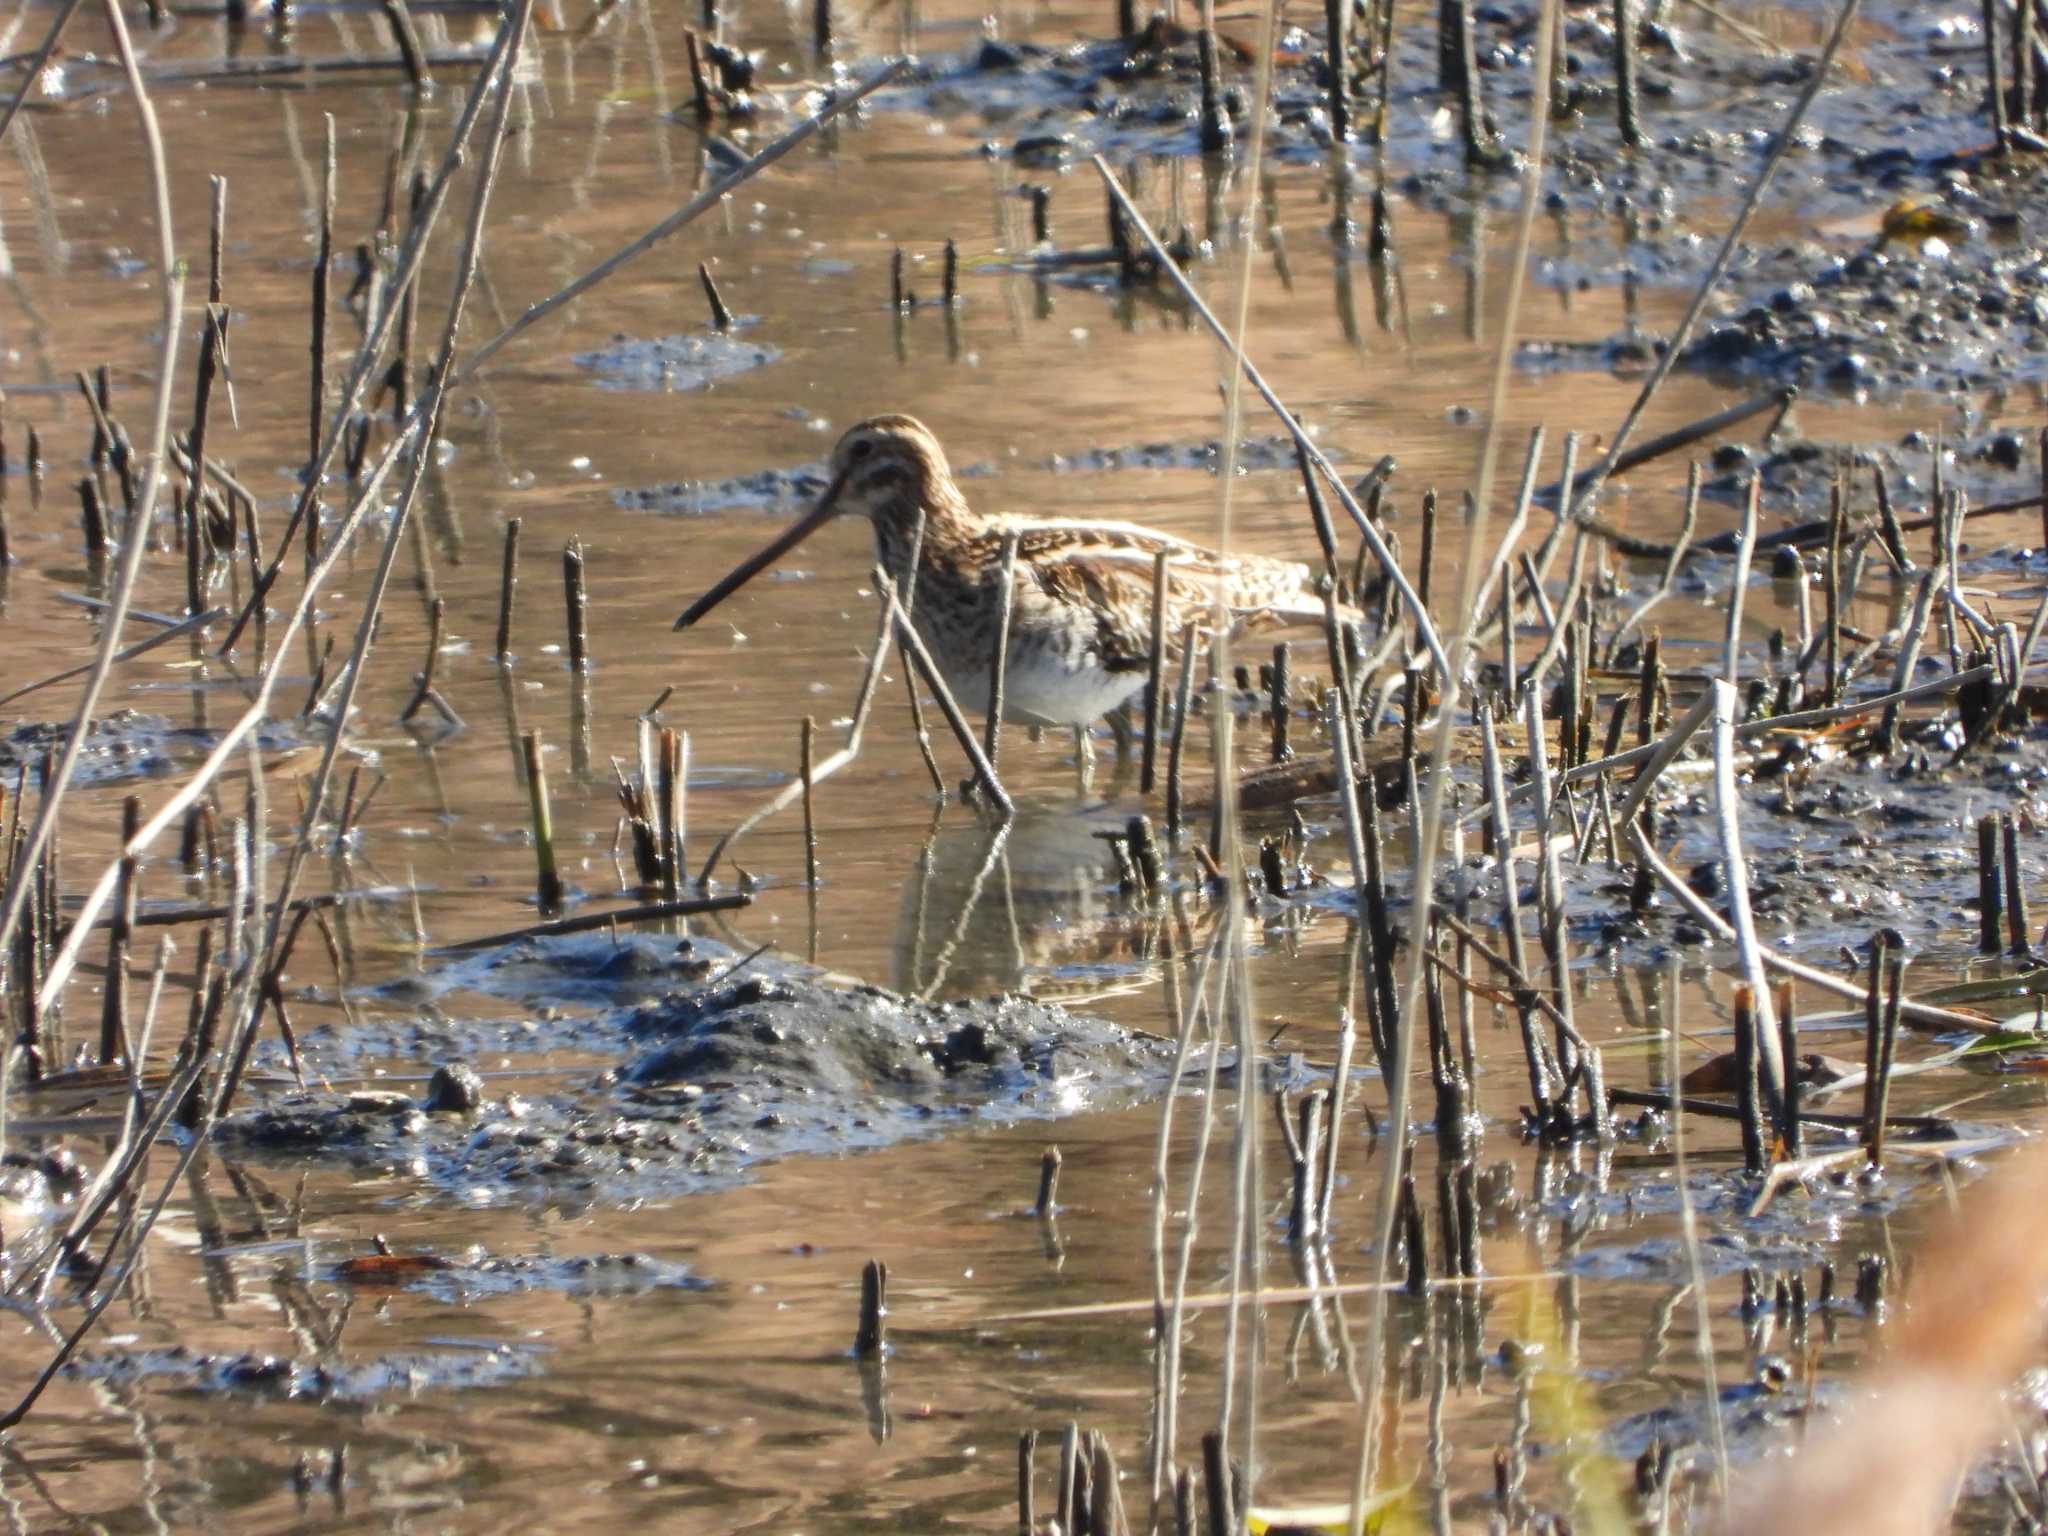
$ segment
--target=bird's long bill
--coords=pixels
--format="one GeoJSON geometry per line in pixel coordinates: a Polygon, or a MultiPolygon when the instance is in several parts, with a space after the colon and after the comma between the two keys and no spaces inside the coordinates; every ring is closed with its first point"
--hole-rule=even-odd
{"type": "Polygon", "coordinates": [[[680,630],[690,627],[738,589],[799,545],[834,515],[837,501],[845,482],[847,472],[843,471],[830,484],[814,508],[775,540],[744,561],[692,604],[678,619],[674,628],[680,630]]]}

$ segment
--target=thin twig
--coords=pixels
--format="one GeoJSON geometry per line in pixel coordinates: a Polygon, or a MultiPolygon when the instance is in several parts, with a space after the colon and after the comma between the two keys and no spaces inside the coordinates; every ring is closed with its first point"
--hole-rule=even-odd
{"type": "MultiPolygon", "coordinates": [[[[223,618],[227,610],[218,607],[187,617],[118,652],[111,660],[116,664],[125,663],[153,650],[168,641],[204,627],[223,618]]],[[[87,662],[68,668],[0,696],[0,706],[10,704],[28,695],[92,671],[97,663],[87,662]]]]}
{"type": "Polygon", "coordinates": [[[447,956],[495,948],[531,939],[562,936],[622,925],[626,925],[742,909],[751,905],[755,898],[750,892],[736,892],[719,896],[683,898],[583,914],[436,947],[426,952],[432,956],[447,956]]]}

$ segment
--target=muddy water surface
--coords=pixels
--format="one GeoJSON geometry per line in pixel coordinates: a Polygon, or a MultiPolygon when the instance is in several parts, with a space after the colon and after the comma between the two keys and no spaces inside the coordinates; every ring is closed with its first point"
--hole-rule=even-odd
{"type": "MultiPolygon", "coordinates": [[[[836,741],[874,628],[865,530],[834,527],[692,634],[669,632],[683,604],[784,521],[841,429],[870,412],[911,411],[939,432],[977,503],[1216,534],[1219,353],[1173,304],[1090,273],[1032,274],[1028,184],[1048,187],[1054,241],[1099,246],[1104,205],[1089,169],[1031,170],[983,147],[1015,136],[1001,121],[916,98],[839,127],[505,353],[447,412],[350,740],[374,801],[354,846],[318,871],[332,889],[417,888],[336,913],[337,967],[303,943],[289,985],[316,1073],[418,1089],[433,1061],[347,1049],[350,1032],[546,1024],[548,1050],[470,1049],[491,1093],[538,1093],[605,1060],[576,1048],[577,1003],[443,991],[427,947],[517,928],[535,919],[519,736],[541,733],[576,903],[617,895],[611,758],[630,760],[641,710],[690,733],[690,843],[697,855],[794,772],[803,716],[836,741]],[[587,556],[594,664],[584,690],[566,667],[559,555],[572,538],[587,556]],[[436,597],[447,605],[439,683],[462,725],[400,727],[436,597]],[[493,664],[501,550],[508,518],[524,533],[512,668],[493,664]],[[936,298],[945,241],[958,246],[962,303],[891,314],[888,269],[899,247],[918,299],[936,298]],[[728,342],[707,332],[698,262],[745,323],[728,342]]],[[[1149,1306],[1048,1323],[1008,1315],[1078,1303],[1147,1302],[1156,1105],[1095,1110],[1083,1084],[1059,1126],[975,1127],[888,1151],[783,1161],[741,1188],[627,1207],[538,1204],[486,1183],[455,1200],[401,1166],[357,1174],[201,1157],[128,1293],[0,1459],[0,1505],[19,1529],[239,1528],[901,1530],[1009,1527],[1016,1434],[1077,1418],[1110,1434],[1144,1504],[1149,1306]],[[888,1262],[896,1351],[879,1373],[848,1358],[861,1262],[888,1262]],[[370,1285],[342,1270],[377,1238],[472,1267],[370,1285]],[[1066,1159],[1056,1226],[1025,1217],[1042,1146],[1056,1137],[1066,1159]],[[529,1266],[518,1284],[475,1261],[634,1254],[645,1266],[529,1266]]],[[[786,815],[736,845],[719,883],[758,885],[756,903],[699,931],[941,1000],[1018,989],[1168,1032],[1158,925],[1124,900],[1100,838],[1139,802],[1105,734],[1086,789],[1067,739],[1007,742],[1003,770],[1026,810],[1002,846],[969,808],[935,808],[893,676],[860,759],[818,795],[822,886],[805,892],[799,822],[786,815]]],[[[1437,1361],[1446,1363],[1447,1520],[1482,1522],[1519,1399],[1498,1345],[1549,1333],[1630,1455],[1631,1418],[1698,1399],[1699,1359],[1679,1325],[1667,1150],[1540,1157],[1510,1133],[1525,1082],[1509,1014],[1480,1009],[1482,1165],[1505,1164],[1485,1241],[1492,1284],[1473,1301],[1396,1308],[1397,1427],[1384,1464],[1418,1468],[1437,1361]]],[[[74,502],[91,428],[72,375],[108,363],[118,412],[139,431],[155,364],[147,186],[124,98],[94,94],[108,38],[80,21],[51,107],[24,115],[0,157],[9,512],[16,562],[0,587],[0,691],[77,662],[95,637],[74,502]],[[22,469],[30,423],[48,463],[38,507],[22,469]]],[[[1502,317],[1509,202],[1394,197],[1392,273],[1334,246],[1328,175],[1295,156],[1258,199],[1249,350],[1352,473],[1396,455],[1395,523],[1412,544],[1421,488],[1470,483],[1502,317]]],[[[438,155],[466,74],[451,62],[423,102],[389,82],[164,85],[178,252],[203,274],[209,176],[226,178],[233,419],[216,405],[214,447],[252,488],[274,538],[306,451],[306,312],[325,121],[338,140],[340,292],[395,180],[438,155]]],[[[689,197],[717,167],[686,109],[685,6],[637,0],[594,13],[549,11],[523,73],[469,338],[474,343],[689,197]]],[[[1288,1499],[1341,1497],[1357,1451],[1352,1312],[1272,1308],[1262,1376],[1266,1489],[1288,1499]]],[[[143,796],[239,710],[254,662],[176,643],[120,671],[114,704],[160,718],[134,771],[77,793],[63,839],[67,871],[95,870],[113,843],[123,793],[143,796]]],[[[1903,1245],[1940,1192],[1909,1164],[1882,1194],[1715,1232],[1716,1374],[1738,1392],[1763,1345],[1734,1313],[1742,1267],[1791,1270],[1903,1245]]],[[[1521,335],[1584,344],[1674,324],[1685,288],[1618,280],[1628,233],[1595,206],[1541,224],[1521,335]]],[[[1687,1064],[1723,1043],[1727,981],[1675,948],[1644,969],[1587,959],[1578,1018],[1625,1085],[1659,1082],[1651,1034],[1682,1027],[1687,1064]]],[[[1328,1062],[1347,955],[1343,912],[1305,901],[1254,915],[1256,1007],[1280,1046],[1328,1062]]],[[[1968,439],[2041,421],[2037,401],[1892,396],[1882,408],[1811,399],[1796,417],[1810,438],[1890,445],[1915,427],[1968,439]]],[[[1244,175],[1145,159],[1129,169],[1154,220],[1217,242],[1203,280],[1220,299],[1236,268],[1244,175]]],[[[1639,385],[1630,368],[1517,372],[1503,425],[1510,456],[1536,425],[1611,434],[1639,385]]],[[[277,836],[315,759],[294,719],[325,643],[346,648],[375,551],[362,548],[327,597],[263,764],[277,836]]],[[[1313,549],[1297,478],[1256,415],[1233,526],[1244,547],[1300,557],[1313,549]]],[[[1950,1071],[1903,1082],[1899,1108],[1950,1105],[1989,1125],[2032,1122],[2039,1094],[1950,1071]]],[[[1341,1161],[1336,1277],[1359,1280],[1377,1152],[1354,1136],[1341,1161]]],[[[774,7],[732,24],[791,98],[813,69],[792,16],[774,7]]],[[[1613,515],[1650,538],[1675,527],[1685,466],[1673,459],[1630,477],[1613,515]]],[[[388,46],[371,12],[307,7],[289,50],[330,57],[388,46]]],[[[1718,639],[1728,576],[1716,565],[1658,615],[1673,652],[1718,639]]],[[[152,67],[210,65],[228,48],[217,18],[185,15],[140,38],[152,67]]],[[[1698,418],[1758,386],[1681,370],[1657,397],[1646,433],[1698,418]]],[[[1191,1324],[1184,1427],[1212,1422],[1223,1331],[1217,1312],[1191,1324]]],[[[1108,20],[1054,5],[1001,12],[1001,36],[1060,44],[1108,20]]],[[[1191,1268],[1196,1291],[1228,1280],[1221,1175],[1191,1268]]],[[[43,1329],[14,1317],[0,1339],[7,1384],[28,1382],[51,1347],[43,1329]]],[[[1870,1323],[1852,1314],[1811,1333],[1819,1374],[1861,1357],[1870,1323]]],[[[980,15],[930,6],[916,41],[928,53],[974,48],[980,15]]],[[[2024,621],[2039,593],[2038,566],[1993,568],[1999,616],[2024,621]]],[[[182,559],[151,561],[139,602],[167,614],[184,604],[182,559]]],[[[1753,639],[1797,624],[1787,583],[1751,591],[1753,639]]],[[[146,898],[200,899],[167,847],[143,873],[146,898]]],[[[421,348],[436,334],[453,242],[430,258],[421,348]]],[[[1317,864],[1342,863],[1342,832],[1330,807],[1309,808],[1317,864]]],[[[1728,208],[1710,196],[1669,218],[1710,245],[1728,208]]],[[[1786,45],[1811,46],[1812,16],[1744,11],[1786,45]]],[[[430,47],[475,46],[470,17],[423,14],[430,47]]],[[[6,727],[65,716],[62,687],[9,707],[6,727]]],[[[1972,919],[1948,907],[1934,965],[1962,955],[1972,919]]],[[[1726,1168],[1732,1139],[1710,1124],[1693,1132],[1708,1171],[1726,1168]]],[[[892,14],[848,42],[861,57],[896,45],[892,14]]],[[[1408,151],[1451,165],[1415,106],[1408,151]]],[[[1185,1166],[1197,1115],[1183,1100],[1170,1139],[1185,1166]]],[[[45,13],[23,10],[5,48],[31,47],[45,13]]],[[[1985,546],[2030,541],[2021,518],[1986,531],[1985,546]]],[[[1877,583],[1856,611],[1874,632],[1887,611],[1877,583]]],[[[1709,499],[1702,531],[1730,526],[1732,504],[1709,499]]],[[[98,1000],[77,989],[72,1038],[98,1000]]],[[[239,54],[272,52],[258,21],[239,54]]]]}

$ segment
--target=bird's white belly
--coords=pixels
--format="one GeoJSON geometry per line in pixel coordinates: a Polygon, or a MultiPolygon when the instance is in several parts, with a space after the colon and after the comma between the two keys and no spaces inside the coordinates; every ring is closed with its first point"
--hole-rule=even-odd
{"type": "MultiPolygon", "coordinates": [[[[1004,718],[1007,723],[1055,726],[1091,724],[1142,691],[1146,680],[1143,672],[1113,673],[1095,664],[1093,656],[1067,657],[1039,647],[1012,645],[1004,680],[1004,718]]],[[[936,656],[954,697],[964,711],[983,717],[988,711],[991,680],[986,668],[958,669],[936,656]]]]}

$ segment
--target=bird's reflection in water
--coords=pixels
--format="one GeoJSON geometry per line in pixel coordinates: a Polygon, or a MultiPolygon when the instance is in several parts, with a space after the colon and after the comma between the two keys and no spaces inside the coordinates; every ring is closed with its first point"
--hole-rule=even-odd
{"type": "Polygon", "coordinates": [[[1119,894],[1115,858],[1103,834],[1122,831],[1122,817],[1024,809],[1006,828],[952,819],[934,829],[907,869],[894,984],[906,994],[923,997],[970,997],[1015,991],[1043,998],[1076,1001],[1134,989],[1155,977],[1159,918],[1142,902],[1119,894]]]}

